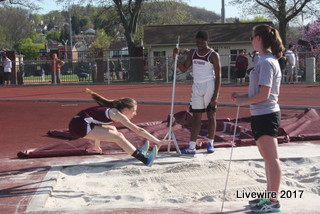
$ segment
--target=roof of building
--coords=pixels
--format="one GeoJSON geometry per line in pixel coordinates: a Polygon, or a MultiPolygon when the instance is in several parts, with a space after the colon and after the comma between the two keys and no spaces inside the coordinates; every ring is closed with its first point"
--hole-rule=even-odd
{"type": "Polygon", "coordinates": [[[95,30],[91,28],[89,28],[83,33],[88,34],[95,34],[95,30]]]}
{"type": "Polygon", "coordinates": [[[198,31],[207,31],[209,35],[209,43],[250,42],[251,31],[254,26],[261,24],[267,24],[273,26],[272,22],[252,22],[248,23],[244,23],[204,24],[177,25],[164,25],[144,26],[144,45],[163,45],[176,44],[177,42],[178,36],[180,36],[180,43],[185,44],[195,44],[195,36],[198,31]]]}

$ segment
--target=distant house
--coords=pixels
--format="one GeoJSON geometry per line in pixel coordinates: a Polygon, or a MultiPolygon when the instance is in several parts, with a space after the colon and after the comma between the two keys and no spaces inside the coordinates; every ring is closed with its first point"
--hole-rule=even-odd
{"type": "Polygon", "coordinates": [[[91,28],[87,28],[89,29],[85,30],[84,34],[88,34],[95,35],[95,30],[91,28]]]}
{"type": "Polygon", "coordinates": [[[118,58],[127,57],[129,56],[127,43],[124,41],[116,41],[112,42],[109,48],[109,57],[112,58],[118,58]]]}
{"type": "MultiPolygon", "coordinates": [[[[47,44],[46,51],[42,53],[57,53],[59,58],[66,60],[72,60],[70,59],[77,60],[79,59],[77,50],[75,46],[72,47],[72,51],[71,48],[69,45],[64,45],[60,42],[58,40],[54,40],[50,39],[47,44]],[[71,56],[71,52],[72,54],[72,59],[71,56]]],[[[51,56],[50,55],[46,55],[46,56],[49,60],[51,56]]]]}
{"type": "MultiPolygon", "coordinates": [[[[245,50],[247,54],[253,51],[250,39],[252,28],[259,24],[266,24],[273,25],[272,22],[255,22],[251,23],[241,23],[207,24],[174,25],[164,25],[148,26],[144,27],[144,47],[148,52],[148,56],[152,58],[163,57],[171,57],[173,49],[177,44],[178,36],[180,36],[180,43],[179,47],[182,49],[189,49],[196,48],[195,41],[195,36],[198,31],[203,30],[207,31],[209,34],[209,46],[220,54],[222,66],[228,66],[229,64],[233,65],[240,50],[245,50]]],[[[151,60],[149,63],[154,64],[151,60]]]]}

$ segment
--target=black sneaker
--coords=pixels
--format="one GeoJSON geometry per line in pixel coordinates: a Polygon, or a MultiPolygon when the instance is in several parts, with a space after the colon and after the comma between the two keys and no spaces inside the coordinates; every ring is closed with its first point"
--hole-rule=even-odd
{"type": "Polygon", "coordinates": [[[263,199],[257,204],[253,207],[251,207],[252,212],[259,213],[277,212],[281,212],[280,205],[279,201],[275,202],[272,202],[268,199],[263,199]]]}

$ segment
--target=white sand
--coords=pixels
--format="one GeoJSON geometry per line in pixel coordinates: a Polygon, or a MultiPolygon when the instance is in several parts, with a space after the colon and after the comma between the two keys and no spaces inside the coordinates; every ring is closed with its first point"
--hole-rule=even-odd
{"type": "MultiPolygon", "coordinates": [[[[220,148],[213,154],[208,154],[203,151],[193,157],[187,156],[176,157],[161,152],[151,168],[145,166],[131,158],[127,161],[112,159],[106,155],[98,162],[88,162],[75,166],[64,167],[59,173],[58,178],[51,195],[44,206],[44,210],[72,210],[95,209],[125,208],[192,207],[197,205],[209,206],[215,203],[219,208],[222,202],[231,148],[220,148]]],[[[280,200],[289,202],[299,201],[304,203],[310,201],[320,201],[320,161],[319,144],[310,144],[306,145],[297,144],[293,145],[280,146],[279,152],[282,159],[283,177],[281,189],[287,197],[280,200]]],[[[245,205],[250,198],[242,194],[262,193],[266,187],[264,164],[258,153],[257,147],[248,147],[234,148],[226,195],[226,202],[241,202],[245,205]]]]}

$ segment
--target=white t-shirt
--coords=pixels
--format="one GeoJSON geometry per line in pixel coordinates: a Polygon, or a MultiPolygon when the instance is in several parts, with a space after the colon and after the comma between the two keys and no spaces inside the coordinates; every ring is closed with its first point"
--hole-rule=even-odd
{"type": "Polygon", "coordinates": [[[288,64],[294,67],[296,66],[296,57],[293,51],[289,49],[288,49],[285,54],[285,55],[287,58],[288,64]]]}
{"type": "Polygon", "coordinates": [[[3,59],[4,71],[5,72],[11,72],[12,64],[11,60],[9,59],[5,59],[4,61],[3,59]]]}
{"type": "Polygon", "coordinates": [[[260,86],[266,86],[271,88],[269,99],[262,102],[250,105],[250,111],[252,116],[262,115],[280,111],[280,108],[278,102],[278,98],[280,90],[281,78],[281,72],[280,67],[278,61],[276,57],[270,53],[268,53],[262,56],[261,56],[255,68],[250,72],[250,76],[248,96],[252,97],[260,92],[260,86]]]}

